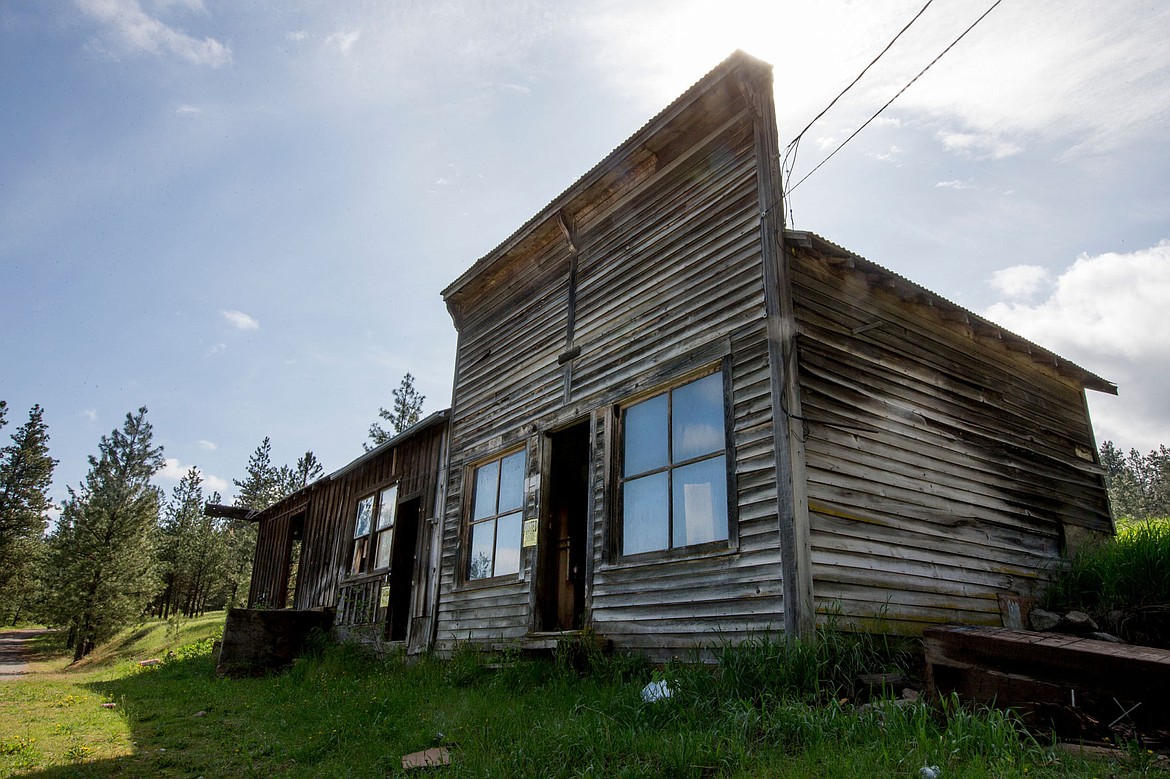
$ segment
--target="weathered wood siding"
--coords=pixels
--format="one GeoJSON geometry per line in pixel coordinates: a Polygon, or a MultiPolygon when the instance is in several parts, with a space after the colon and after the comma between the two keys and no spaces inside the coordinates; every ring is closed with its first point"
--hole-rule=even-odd
{"type": "MultiPolygon", "coordinates": [[[[309,503],[308,495],[288,501],[270,516],[264,516],[257,522],[257,545],[253,561],[253,567],[248,596],[248,608],[282,608],[286,606],[286,596],[290,527],[293,518],[306,510],[309,503]]],[[[245,520],[230,520],[231,524],[241,528],[245,520]]]]}
{"type": "MultiPolygon", "coordinates": [[[[760,226],[753,115],[733,75],[713,85],[705,102],[606,167],[616,171],[602,193],[586,191],[559,204],[574,229],[574,247],[552,218],[536,224],[509,249],[513,256],[457,300],[458,343],[451,434],[452,455],[444,530],[438,646],[447,649],[456,641],[494,641],[520,638],[532,630],[534,549],[525,549],[520,575],[505,582],[463,583],[463,557],[469,466],[523,441],[528,457],[526,519],[540,514],[544,432],[585,417],[591,420],[590,524],[592,553],[586,597],[593,628],[619,646],[659,653],[781,628],[783,619],[760,226]],[[738,522],[730,547],[717,553],[632,562],[612,555],[611,507],[613,499],[614,403],[680,380],[690,371],[725,360],[728,367],[735,446],[727,461],[734,468],[738,522]],[[567,347],[570,259],[577,252],[575,321],[570,396],[565,398],[565,369],[557,360],[567,347]]],[[[753,73],[770,91],[770,78],[753,73]]]]}
{"type": "Polygon", "coordinates": [[[398,499],[400,503],[413,497],[421,497],[421,511],[416,549],[415,619],[426,616],[420,612],[427,600],[425,587],[430,586],[429,551],[435,519],[433,513],[446,423],[433,424],[393,446],[361,458],[332,476],[329,481],[270,509],[261,516],[258,545],[254,565],[250,605],[258,605],[264,592],[280,592],[281,578],[287,567],[288,529],[291,518],[303,511],[305,516],[295,603],[289,605],[297,610],[337,606],[339,588],[349,579],[369,578],[366,574],[354,578],[349,575],[353,540],[352,536],[357,500],[395,482],[399,483],[398,499]]]}
{"type": "Polygon", "coordinates": [[[961,621],[979,624],[1000,624],[999,594],[1033,595],[1047,572],[1057,561],[1066,525],[1108,533],[1111,527],[1080,383],[1007,348],[980,324],[950,310],[943,312],[921,299],[902,299],[880,275],[853,266],[850,260],[797,248],[792,264],[798,333],[800,386],[803,407],[815,596],[819,610],[861,620],[883,614],[890,629],[917,633],[930,622],[961,621]]]}

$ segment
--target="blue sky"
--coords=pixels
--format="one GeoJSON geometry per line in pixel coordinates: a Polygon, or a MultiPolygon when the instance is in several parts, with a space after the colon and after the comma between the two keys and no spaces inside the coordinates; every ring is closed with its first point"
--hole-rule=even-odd
{"type": "MultiPolygon", "coordinates": [[[[0,6],[0,333],[0,392],[15,427],[35,402],[44,405],[58,467],[54,495],[81,480],[97,439],[145,404],[169,461],[158,483],[167,489],[192,464],[228,497],[251,452],[267,434],[279,463],[312,449],[331,471],[358,455],[368,427],[404,372],[413,372],[432,412],[449,404],[455,334],[439,291],[733,50],[739,47],[775,65],[781,143],[789,142],[922,6],[924,0],[646,1],[239,2],[235,0],[5,0],[0,6]]],[[[1089,394],[1098,438],[1145,450],[1170,441],[1170,319],[1162,314],[1170,295],[1170,7],[1161,2],[1100,3],[1089,0],[1006,0],[869,127],[791,194],[792,227],[815,231],[1021,333],[1119,384],[1119,398],[1089,394]]],[[[985,11],[991,0],[936,0],[918,22],[853,90],[804,136],[794,174],[799,179],[985,11]]]]}

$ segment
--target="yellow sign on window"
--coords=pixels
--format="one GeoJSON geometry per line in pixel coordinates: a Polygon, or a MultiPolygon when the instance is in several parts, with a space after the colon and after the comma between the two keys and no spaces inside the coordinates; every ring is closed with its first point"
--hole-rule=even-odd
{"type": "Polygon", "coordinates": [[[390,586],[383,585],[380,591],[379,606],[382,608],[388,608],[390,604],[390,586]]]}

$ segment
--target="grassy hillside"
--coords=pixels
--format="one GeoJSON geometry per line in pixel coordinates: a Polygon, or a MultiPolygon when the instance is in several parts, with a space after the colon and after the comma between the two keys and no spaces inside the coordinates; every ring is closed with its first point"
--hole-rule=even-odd
{"type": "Polygon", "coordinates": [[[285,673],[257,679],[215,679],[210,640],[224,617],[214,615],[180,624],[152,623],[128,632],[75,667],[43,648],[31,676],[0,684],[0,773],[43,777],[150,776],[380,777],[401,774],[401,755],[435,746],[448,746],[453,764],[437,772],[449,777],[709,777],[716,776],[793,777],[918,776],[922,766],[940,766],[943,777],[1080,777],[1131,776],[1153,770],[1152,758],[1134,747],[1123,762],[1089,762],[1036,743],[1010,715],[947,704],[935,708],[920,702],[882,703],[861,708],[849,681],[859,669],[898,660],[884,647],[831,637],[816,648],[790,647],[763,639],[736,650],[722,650],[718,669],[682,665],[653,670],[636,658],[604,657],[578,646],[567,648],[556,661],[531,661],[512,654],[487,657],[466,649],[447,662],[425,661],[407,666],[400,658],[377,659],[352,648],[326,646],[285,673]],[[672,697],[646,704],[640,693],[650,679],[666,682],[672,697]],[[156,667],[137,664],[148,658],[164,658],[156,667]]]}

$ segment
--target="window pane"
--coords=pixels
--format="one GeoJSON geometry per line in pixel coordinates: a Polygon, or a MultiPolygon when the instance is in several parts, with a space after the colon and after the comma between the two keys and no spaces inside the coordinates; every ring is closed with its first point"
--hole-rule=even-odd
{"type": "Polygon", "coordinates": [[[471,526],[471,552],[468,576],[469,580],[488,578],[492,576],[492,562],[495,522],[489,521],[471,526]]]}
{"type": "Polygon", "coordinates": [[[393,534],[393,528],[377,533],[377,545],[375,565],[376,568],[385,568],[390,565],[393,534]]]}
{"type": "Polygon", "coordinates": [[[522,514],[518,512],[498,518],[496,536],[494,576],[519,573],[520,568],[520,559],[522,514]]]}
{"type": "Polygon", "coordinates": [[[368,537],[361,537],[354,541],[354,551],[351,568],[351,573],[357,574],[362,572],[365,566],[366,556],[369,541],[368,537]]]}
{"type": "Polygon", "coordinates": [[[669,531],[668,473],[659,473],[624,483],[623,495],[623,546],[622,553],[627,555],[667,548],[669,531]]]}
{"type": "Polygon", "coordinates": [[[723,390],[722,373],[716,373],[673,390],[672,404],[672,462],[678,462],[718,451],[725,451],[723,390]]]}
{"type": "Polygon", "coordinates": [[[476,477],[473,514],[473,519],[479,519],[497,514],[496,503],[499,469],[499,460],[480,466],[476,471],[476,477]]]}
{"type": "Polygon", "coordinates": [[[521,450],[503,458],[501,462],[502,467],[501,471],[498,512],[505,513],[522,507],[524,497],[523,492],[525,453],[521,450]]]}
{"type": "Polygon", "coordinates": [[[360,500],[357,506],[354,534],[355,538],[367,535],[370,531],[374,500],[373,496],[360,500]]]}
{"type": "Polygon", "coordinates": [[[663,394],[629,407],[624,413],[624,449],[623,454],[624,468],[623,475],[627,477],[666,466],[668,462],[667,451],[667,395],[663,394]]]}
{"type": "Polygon", "coordinates": [[[673,545],[676,547],[728,539],[726,475],[725,456],[721,456],[684,466],[673,471],[674,524],[673,529],[673,545]]]}
{"type": "Polygon", "coordinates": [[[395,520],[397,495],[398,487],[395,485],[381,491],[380,497],[378,515],[376,529],[383,530],[393,526],[395,520]]]}

